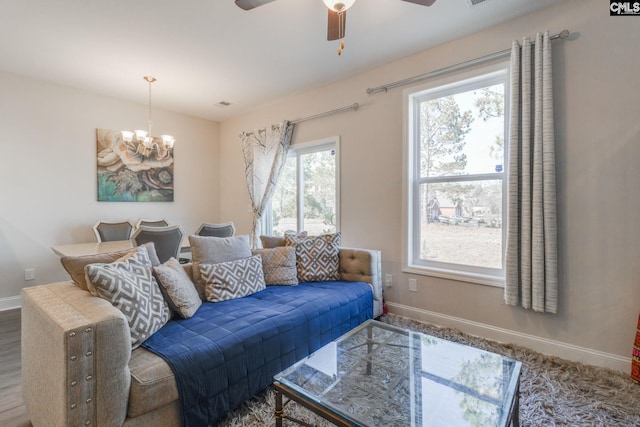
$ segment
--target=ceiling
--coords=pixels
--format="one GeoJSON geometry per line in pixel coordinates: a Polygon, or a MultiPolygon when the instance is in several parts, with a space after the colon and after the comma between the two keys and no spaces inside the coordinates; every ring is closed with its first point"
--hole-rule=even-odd
{"type": "Polygon", "coordinates": [[[319,87],[445,42],[560,2],[556,0],[487,0],[472,7],[469,0],[439,0],[429,8],[398,0],[358,0],[348,12],[345,50],[341,56],[337,55],[338,42],[326,41],[327,12],[322,0],[279,0],[249,11],[243,11],[229,0],[0,0],[0,70],[23,75],[147,105],[148,87],[142,76],[150,74],[159,80],[153,84],[153,106],[221,122],[293,93],[319,87]],[[228,108],[217,105],[222,101],[230,102],[228,108]]]}

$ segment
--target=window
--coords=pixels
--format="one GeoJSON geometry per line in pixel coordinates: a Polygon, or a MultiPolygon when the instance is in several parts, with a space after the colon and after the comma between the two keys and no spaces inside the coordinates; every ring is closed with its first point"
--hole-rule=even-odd
{"type": "Polygon", "coordinates": [[[294,145],[290,147],[287,159],[281,175],[276,186],[271,202],[264,216],[263,230],[265,234],[282,236],[287,230],[298,231],[306,230],[311,235],[318,235],[328,233],[334,233],[339,230],[339,137],[330,139],[294,145]]]}
{"type": "Polygon", "coordinates": [[[507,64],[502,64],[439,85],[405,91],[407,135],[405,143],[405,241],[405,271],[485,284],[503,286],[506,201],[505,151],[507,135],[507,64]]]}

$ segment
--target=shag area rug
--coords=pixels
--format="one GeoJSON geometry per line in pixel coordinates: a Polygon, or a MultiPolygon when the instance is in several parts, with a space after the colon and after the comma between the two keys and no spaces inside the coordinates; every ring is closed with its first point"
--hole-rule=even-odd
{"type": "MultiPolygon", "coordinates": [[[[640,385],[634,383],[627,374],[613,370],[583,364],[545,355],[521,346],[500,343],[472,336],[451,328],[443,328],[390,314],[382,317],[381,321],[455,342],[469,345],[502,355],[522,362],[520,410],[520,424],[524,427],[532,426],[621,427],[640,426],[640,385]]],[[[256,396],[231,413],[214,427],[259,427],[275,425],[273,391],[269,388],[256,396]]],[[[329,427],[333,425],[291,401],[285,408],[286,414],[320,427],[329,427]]],[[[284,426],[296,425],[285,420],[284,426]]]]}

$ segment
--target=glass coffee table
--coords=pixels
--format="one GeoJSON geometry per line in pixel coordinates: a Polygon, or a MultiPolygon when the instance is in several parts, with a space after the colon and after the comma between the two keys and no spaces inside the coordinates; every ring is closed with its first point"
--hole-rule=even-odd
{"type": "Polygon", "coordinates": [[[283,403],[283,396],[296,402],[338,426],[399,427],[471,426],[478,427],[519,425],[519,391],[521,362],[479,349],[396,327],[374,320],[369,320],[275,376],[274,381],[276,426],[281,427],[284,418],[302,425],[311,425],[287,416],[283,403]]]}

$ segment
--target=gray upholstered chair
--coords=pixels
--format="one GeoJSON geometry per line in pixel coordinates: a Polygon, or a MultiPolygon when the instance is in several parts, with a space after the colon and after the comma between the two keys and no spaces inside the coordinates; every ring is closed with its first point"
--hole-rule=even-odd
{"type": "Polygon", "coordinates": [[[141,219],[135,224],[135,229],[139,228],[141,226],[152,226],[156,227],[163,226],[169,226],[169,223],[164,219],[141,219]]]}
{"type": "Polygon", "coordinates": [[[164,263],[172,257],[179,259],[179,254],[181,249],[181,245],[184,233],[180,225],[166,226],[148,226],[142,225],[135,231],[131,237],[132,245],[137,246],[149,242],[154,242],[157,255],[160,262],[164,263]]]}
{"type": "Polygon", "coordinates": [[[230,237],[235,235],[235,227],[233,222],[227,222],[225,223],[216,224],[206,223],[202,223],[200,227],[197,230],[195,234],[201,236],[226,237],[230,237]]]}
{"type": "Polygon", "coordinates": [[[130,239],[133,228],[132,224],[128,221],[124,221],[115,223],[99,221],[92,227],[98,242],[126,240],[130,239]]]}

